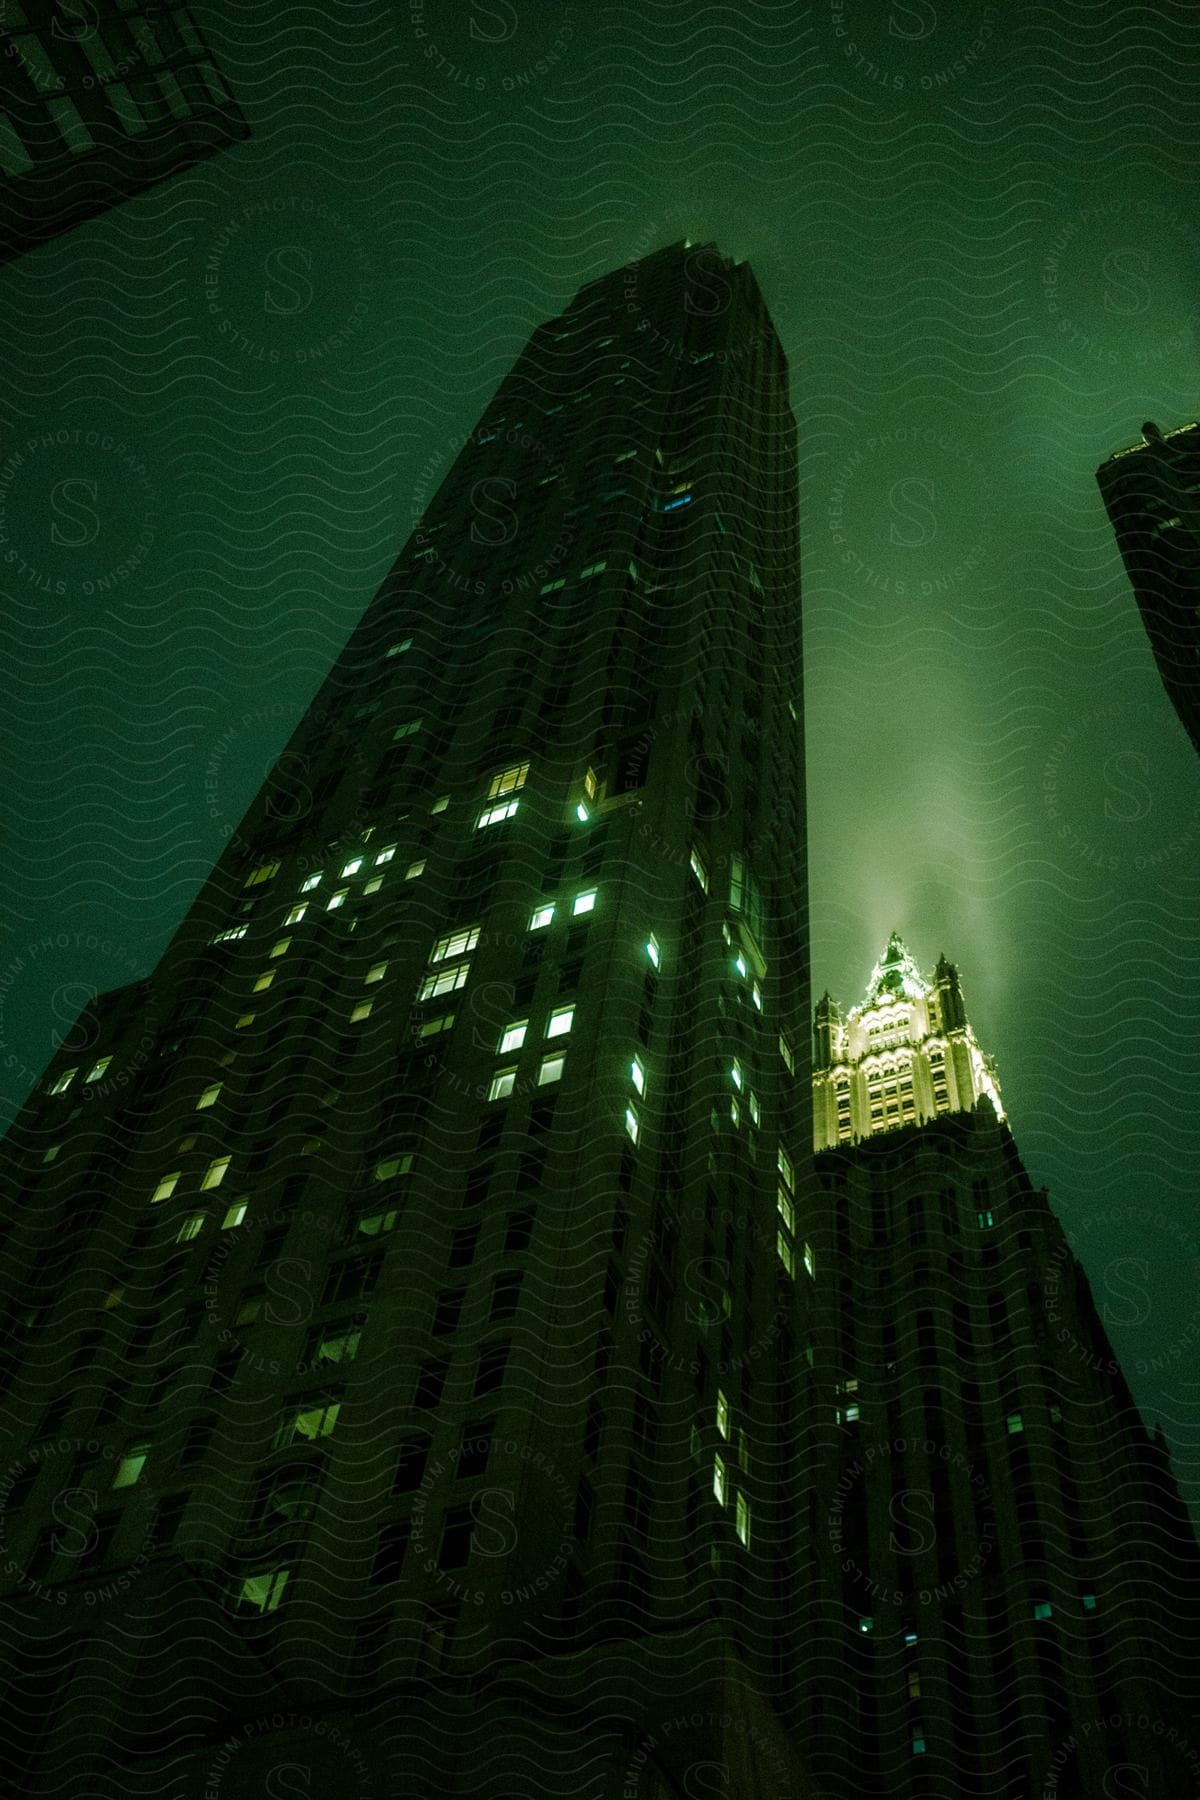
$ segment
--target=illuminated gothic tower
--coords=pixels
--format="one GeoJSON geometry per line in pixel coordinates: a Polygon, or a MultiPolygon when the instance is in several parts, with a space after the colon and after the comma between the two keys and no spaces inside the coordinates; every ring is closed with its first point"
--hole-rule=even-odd
{"type": "Polygon", "coordinates": [[[800,1683],[810,1763],[824,1793],[846,1800],[1087,1800],[1099,1795],[1187,1793],[1195,1785],[1196,1751],[1188,1740],[1200,1658],[1197,1548],[1159,1436],[1147,1433],[1118,1366],[1082,1271],[1048,1202],[1026,1172],[1001,1110],[994,1074],[967,1024],[957,973],[943,958],[927,982],[894,936],[872,974],[865,1001],[843,1021],[827,995],[816,1011],[816,1186],[805,1253],[814,1271],[812,1358],[825,1412],[814,1448],[809,1504],[798,1516],[798,1556],[814,1563],[800,1683]]]}
{"type": "Polygon", "coordinates": [[[966,1016],[957,968],[940,957],[931,982],[922,977],[897,934],[893,933],[869,980],[864,1000],[844,1018],[827,992],[817,1006],[814,1043],[814,1125],[816,1149],[859,1140],[904,1123],[922,1122],[948,1112],[969,1110],[981,1094],[987,1094],[1000,1118],[1004,1118],[994,1066],[980,1049],[966,1016]]]}
{"type": "Polygon", "coordinates": [[[1194,422],[1164,433],[1150,421],[1143,426],[1143,442],[1117,452],[1097,470],[1097,479],[1142,616],[1163,685],[1196,749],[1200,754],[1200,424],[1194,422]]]}
{"type": "Polygon", "coordinates": [[[796,446],[784,357],[750,268],[681,243],[585,286],[561,315],[535,329],[151,976],[89,1009],[28,1100],[5,1146],[6,1462],[0,1509],[9,1628],[7,1763],[25,1791],[194,1800],[277,1793],[659,1800],[723,1788],[729,1800],[782,1800],[807,1791],[780,1721],[796,1722],[796,1469],[816,1414],[805,1341],[809,1078],[796,446]]]}

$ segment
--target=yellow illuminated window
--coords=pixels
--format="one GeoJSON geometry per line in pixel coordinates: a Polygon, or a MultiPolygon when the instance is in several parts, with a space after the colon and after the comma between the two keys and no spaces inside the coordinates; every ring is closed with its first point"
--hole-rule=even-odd
{"type": "Polygon", "coordinates": [[[220,1185],[224,1178],[231,1160],[231,1156],[227,1155],[213,1160],[206,1171],[200,1185],[202,1191],[214,1188],[220,1185]]]}
{"type": "Polygon", "coordinates": [[[252,871],[246,878],[243,886],[257,885],[273,878],[278,872],[281,866],[279,862],[262,865],[252,871]]]}
{"type": "Polygon", "coordinates": [[[323,876],[323,872],[314,872],[306,878],[302,884],[301,892],[309,892],[315,889],[319,886],[323,876]]]}
{"type": "Polygon", "coordinates": [[[497,1049],[498,1054],[506,1053],[518,1050],[523,1046],[527,1029],[528,1021],[523,1020],[515,1022],[506,1027],[501,1036],[497,1049]]]}
{"type": "Polygon", "coordinates": [[[374,965],[369,969],[364,981],[368,984],[378,982],[384,978],[387,970],[388,964],[385,962],[374,965]]]}
{"type": "Polygon", "coordinates": [[[425,858],[421,860],[411,863],[406,870],[404,879],[409,880],[417,878],[423,873],[426,865],[425,858]]]}
{"type": "Polygon", "coordinates": [[[639,1057],[634,1056],[631,1065],[631,1077],[634,1085],[639,1095],[644,1095],[646,1082],[644,1066],[639,1057]]]}
{"type": "Polygon", "coordinates": [[[450,795],[443,795],[436,800],[432,805],[430,809],[431,814],[438,814],[446,810],[449,804],[450,795]]]}
{"type": "Polygon", "coordinates": [[[347,878],[352,876],[361,870],[364,860],[361,855],[350,860],[343,868],[341,872],[342,878],[347,878]]]}
{"type": "Polygon", "coordinates": [[[573,902],[572,911],[573,916],[580,916],[588,913],[595,908],[597,897],[597,890],[592,890],[579,894],[573,902]]]}
{"type": "Polygon", "coordinates": [[[789,1190],[794,1191],[794,1171],[792,1163],[784,1149],[780,1147],[778,1153],[777,1164],[779,1172],[785,1184],[789,1190]]]}
{"type": "Polygon", "coordinates": [[[469,962],[461,962],[452,967],[427,976],[422,983],[419,993],[420,1000],[424,1001],[461,988],[465,983],[468,977],[470,966],[469,962]]]}
{"type": "Polygon", "coordinates": [[[650,961],[656,970],[660,968],[660,949],[658,941],[654,934],[651,934],[646,944],[646,951],[650,961]]]}
{"type": "Polygon", "coordinates": [[[196,1110],[204,1109],[214,1105],[221,1091],[221,1084],[217,1083],[207,1087],[202,1093],[196,1104],[196,1110]]]}
{"type": "Polygon", "coordinates": [[[565,1060],[562,1054],[544,1059],[539,1070],[538,1085],[546,1085],[558,1081],[562,1076],[565,1060]]]}
{"type": "Polygon", "coordinates": [[[507,1097],[513,1092],[517,1073],[516,1066],[499,1071],[493,1076],[490,1084],[488,1096],[489,1100],[494,1100],[507,1097]]]}
{"type": "Polygon", "coordinates": [[[372,1010],[373,1001],[364,1001],[355,1005],[350,1016],[350,1022],[357,1022],[369,1016],[372,1010]]]}
{"type": "Polygon", "coordinates": [[[536,930],[545,928],[552,922],[555,910],[553,903],[541,905],[533,910],[529,923],[529,930],[536,930]]]}
{"type": "Polygon", "coordinates": [[[698,851],[693,847],[691,851],[689,861],[691,870],[696,879],[704,892],[708,893],[708,876],[706,866],[698,851]]]}
{"type": "Polygon", "coordinates": [[[805,1242],[803,1250],[803,1260],[806,1271],[810,1277],[815,1278],[815,1259],[811,1246],[805,1242]]]}
{"type": "Polygon", "coordinates": [[[265,973],[258,978],[254,984],[252,991],[257,992],[263,991],[270,987],[274,979],[274,971],[270,971],[265,973]]]}
{"type": "Polygon", "coordinates": [[[781,1218],[789,1231],[794,1231],[795,1223],[794,1206],[785,1189],[781,1185],[777,1192],[777,1209],[781,1218]]]}
{"type": "Polygon", "coordinates": [[[181,1174],[179,1169],[164,1176],[160,1179],[151,1196],[151,1201],[156,1202],[169,1197],[173,1192],[181,1174]]]}
{"type": "Polygon", "coordinates": [[[546,1029],[546,1038],[555,1038],[569,1033],[572,1027],[575,1008],[572,1004],[567,1006],[558,1008],[551,1012],[546,1029]]]}
{"type": "Polygon", "coordinates": [[[86,1078],[86,1082],[90,1083],[100,1080],[113,1060],[112,1055],[108,1055],[99,1059],[91,1068],[86,1078]]]}
{"type": "Polygon", "coordinates": [[[429,959],[430,964],[460,956],[474,949],[478,941],[480,928],[476,926],[471,928],[463,928],[445,935],[436,942],[429,959]]]}
{"type": "Polygon", "coordinates": [[[137,1483],[147,1458],[150,1446],[147,1442],[131,1446],[121,1458],[117,1466],[111,1486],[114,1490],[129,1487],[137,1483]]]}
{"type": "Polygon", "coordinates": [[[376,876],[371,879],[364,885],[363,894],[368,895],[373,893],[379,890],[383,884],[383,876],[376,876]]]}
{"type": "Polygon", "coordinates": [[[404,1153],[380,1163],[376,1166],[374,1178],[378,1181],[388,1180],[398,1175],[406,1174],[411,1171],[413,1160],[413,1153],[404,1153]]]}
{"type": "Polygon", "coordinates": [[[777,1235],[777,1249],[780,1259],[789,1275],[794,1278],[795,1270],[794,1252],[790,1243],[781,1230],[777,1235]]]}
{"type": "Polygon", "coordinates": [[[197,1237],[203,1228],[205,1221],[204,1214],[197,1213],[184,1218],[180,1225],[177,1235],[177,1242],[189,1241],[197,1237]]]}
{"type": "Polygon", "coordinates": [[[327,903],[326,910],[334,910],[343,906],[349,895],[349,889],[335,891],[327,903]]]}
{"type": "Polygon", "coordinates": [[[479,816],[476,822],[476,829],[483,828],[498,822],[503,822],[513,817],[518,809],[519,803],[516,799],[502,804],[488,808],[479,816]]]}
{"type": "Polygon", "coordinates": [[[287,925],[292,925],[301,921],[305,915],[307,908],[307,903],[299,903],[292,908],[286,916],[284,923],[287,925]]]}
{"type": "Polygon", "coordinates": [[[248,1199],[243,1198],[234,1202],[228,1209],[222,1222],[222,1229],[231,1229],[240,1225],[246,1217],[248,1210],[248,1199]]]}
{"type": "Polygon", "coordinates": [[[625,1115],[625,1128],[632,1141],[636,1144],[638,1140],[640,1128],[638,1116],[635,1108],[631,1104],[626,1106],[625,1115]]]}
{"type": "Polygon", "coordinates": [[[64,1092],[78,1072],[78,1066],[61,1073],[49,1090],[51,1095],[57,1095],[64,1092]]]}
{"type": "Polygon", "coordinates": [[[745,1495],[739,1493],[736,1497],[736,1526],[737,1534],[742,1544],[748,1548],[750,1544],[750,1537],[751,1519],[749,1503],[745,1495]]]}
{"type": "Polygon", "coordinates": [[[729,1438],[730,1422],[729,1405],[727,1397],[723,1391],[718,1388],[716,1407],[716,1422],[717,1428],[722,1437],[729,1438]]]}
{"type": "Polygon", "coordinates": [[[525,785],[530,765],[528,761],[508,768],[492,777],[488,790],[488,799],[495,799],[519,790],[525,785]]]}
{"type": "Polygon", "coordinates": [[[276,958],[286,953],[290,945],[290,938],[285,938],[276,942],[269,953],[272,958],[276,958]]]}
{"type": "Polygon", "coordinates": [[[723,1460],[718,1454],[714,1459],[713,1492],[720,1505],[726,1504],[727,1490],[726,1468],[723,1460]]]}
{"type": "Polygon", "coordinates": [[[254,1022],[255,1015],[253,1013],[240,1016],[235,1023],[235,1029],[244,1029],[254,1022]]]}
{"type": "Polygon", "coordinates": [[[392,844],[385,847],[375,856],[374,861],[375,866],[378,867],[389,862],[394,858],[396,850],[396,845],[392,844]]]}

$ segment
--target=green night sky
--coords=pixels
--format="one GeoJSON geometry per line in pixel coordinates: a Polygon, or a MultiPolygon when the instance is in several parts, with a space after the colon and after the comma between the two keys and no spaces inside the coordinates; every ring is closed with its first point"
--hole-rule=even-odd
{"type": "Polygon", "coordinates": [[[1019,1148],[1068,1227],[1140,1402],[1166,1427],[1194,1501],[1200,1493],[1200,1219],[1196,1218],[1200,771],[1161,687],[1094,483],[1094,466],[1153,418],[1166,428],[1196,416],[1200,224],[1194,170],[1200,18],[1192,5],[869,0],[582,6],[553,0],[323,0],[321,5],[198,0],[194,10],[253,129],[247,142],[10,266],[1,276],[0,553],[7,621],[3,719],[7,916],[0,956],[0,1104],[9,1119],[84,1000],[147,973],[529,330],[586,280],[685,235],[752,261],[788,351],[800,445],[814,984],[853,1004],[893,926],[927,969],[942,950],[958,963],[979,1040],[995,1055],[1019,1148]]]}

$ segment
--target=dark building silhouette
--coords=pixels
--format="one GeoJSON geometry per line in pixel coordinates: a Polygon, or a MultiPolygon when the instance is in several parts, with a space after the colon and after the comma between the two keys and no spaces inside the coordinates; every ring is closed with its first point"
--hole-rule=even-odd
{"type": "Polygon", "coordinates": [[[795,438],[784,357],[749,267],[681,243],[584,286],[563,314],[534,331],[149,980],[99,999],[57,1053],[5,1143],[6,1468],[0,1500],[7,1630],[6,1746],[23,1791],[203,1797],[292,1792],[663,1797],[719,1792],[745,1800],[812,1793],[795,1755],[801,1574],[794,1529],[818,1409],[807,1341],[804,1229],[811,1123],[795,438]]]}
{"type": "Polygon", "coordinates": [[[1150,421],[1143,426],[1143,442],[1113,454],[1097,471],[1098,482],[1143,619],[1164,686],[1196,750],[1200,754],[1200,425],[1195,422],[1164,433],[1150,421]]]}
{"type": "Polygon", "coordinates": [[[248,128],[186,3],[161,4],[132,11],[122,0],[77,0],[71,5],[49,0],[0,0],[0,263],[22,254],[248,135],[248,128]]]}
{"type": "Polygon", "coordinates": [[[1187,1793],[1197,1786],[1197,1549],[1161,1437],[1144,1429],[1086,1282],[1043,1190],[1034,1189],[1003,1117],[996,1075],[971,1033],[957,970],[943,958],[926,980],[894,935],[873,972],[864,1001],[843,1019],[827,995],[817,1010],[814,1071],[818,1155],[812,1231],[817,1374],[833,1393],[816,1452],[816,1478],[803,1532],[818,1564],[803,1681],[812,1771],[829,1795],[1038,1800],[1187,1793]],[[851,1093],[855,1123],[839,1132],[838,1098],[851,1093]]]}

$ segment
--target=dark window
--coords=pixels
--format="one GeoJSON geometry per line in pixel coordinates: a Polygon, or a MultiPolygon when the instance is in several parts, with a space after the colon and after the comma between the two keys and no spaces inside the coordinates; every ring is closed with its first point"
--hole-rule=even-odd
{"type": "Polygon", "coordinates": [[[376,1552],[370,1575],[371,1584],[377,1584],[399,1579],[411,1532],[411,1522],[407,1519],[385,1525],[379,1534],[376,1552]]]}
{"type": "Polygon", "coordinates": [[[457,1477],[462,1478],[472,1478],[483,1474],[487,1466],[495,1424],[494,1420],[470,1422],[464,1426],[457,1462],[457,1477]]]}
{"type": "Polygon", "coordinates": [[[535,1215],[531,1210],[523,1210],[509,1216],[504,1244],[504,1252],[510,1254],[524,1251],[528,1249],[532,1233],[535,1215]]]}
{"type": "Polygon", "coordinates": [[[458,1227],[454,1232],[447,1267],[452,1268],[467,1267],[472,1261],[480,1230],[479,1224],[458,1227]]]}
{"type": "Polygon", "coordinates": [[[466,1291],[464,1287],[443,1291],[438,1297],[432,1328],[433,1335],[445,1335],[454,1331],[457,1326],[466,1291]]]}
{"type": "Polygon", "coordinates": [[[475,1398],[494,1392],[502,1386],[510,1350],[508,1342],[490,1346],[481,1351],[476,1376],[473,1392],[475,1398]]]}
{"type": "Polygon", "coordinates": [[[520,1272],[504,1272],[497,1277],[494,1285],[489,1318],[490,1322],[510,1319],[515,1316],[518,1307],[523,1276],[520,1272]]]}
{"type": "Polygon", "coordinates": [[[396,1494],[412,1492],[418,1487],[422,1478],[431,1440],[426,1436],[414,1436],[401,1441],[397,1466],[392,1491],[396,1494]]]}
{"type": "Polygon", "coordinates": [[[421,1365],[415,1392],[414,1405],[419,1408],[426,1409],[437,1406],[441,1398],[449,1368],[449,1362],[444,1359],[431,1359],[421,1365]]]}
{"type": "Polygon", "coordinates": [[[473,1522],[470,1507],[459,1507],[448,1511],[444,1518],[442,1539],[438,1562],[438,1567],[445,1570],[461,1568],[466,1565],[470,1557],[473,1522]]]}

